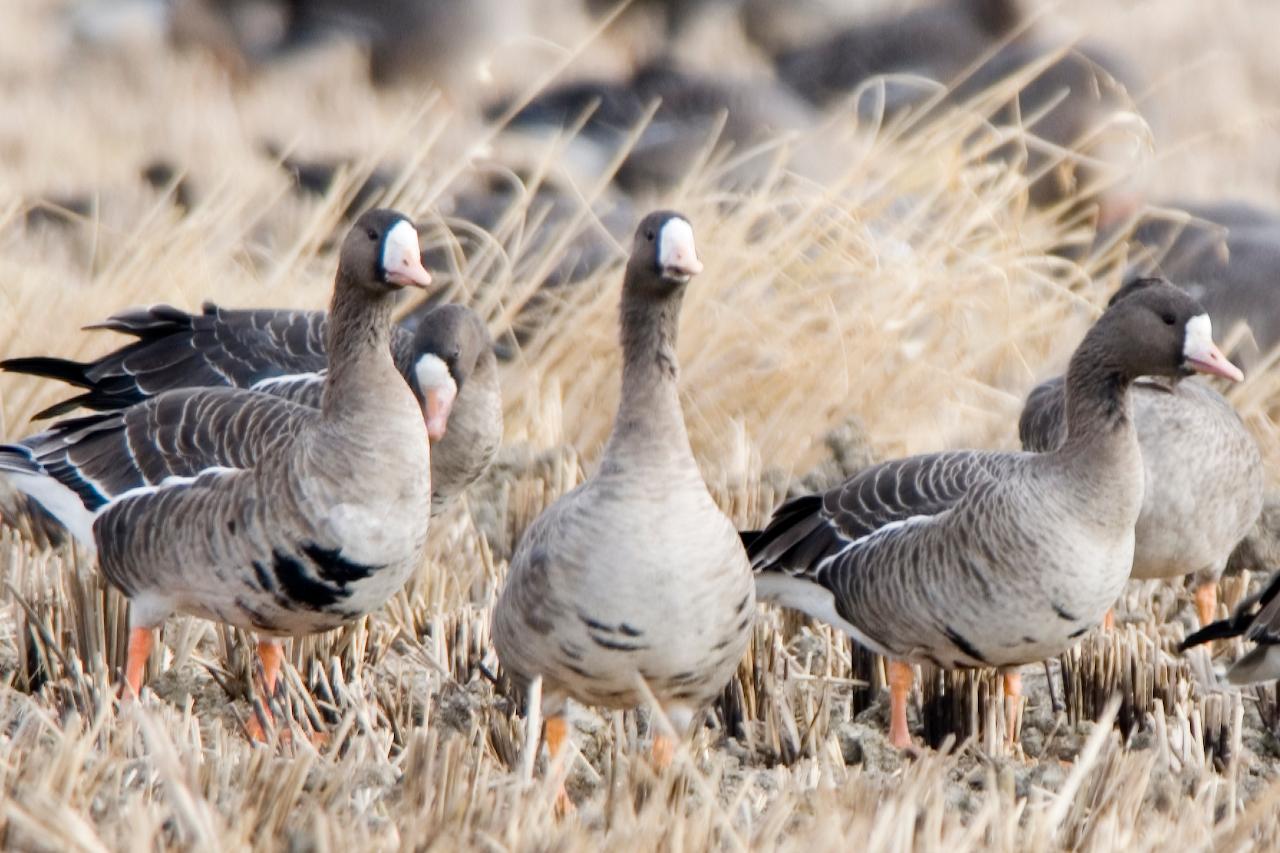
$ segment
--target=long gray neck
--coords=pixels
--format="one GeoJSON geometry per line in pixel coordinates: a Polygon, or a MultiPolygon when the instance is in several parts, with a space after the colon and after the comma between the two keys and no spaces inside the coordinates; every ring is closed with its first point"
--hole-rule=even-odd
{"type": "Polygon", "coordinates": [[[613,429],[604,453],[605,467],[612,458],[635,451],[649,454],[655,460],[687,457],[691,462],[692,456],[678,395],[678,365],[676,351],[679,313],[683,296],[683,286],[663,299],[635,292],[636,288],[624,288],[621,309],[621,335],[623,362],[621,395],[613,429]]]}
{"type": "Polygon", "coordinates": [[[328,358],[328,373],[323,394],[322,411],[325,419],[334,419],[362,412],[368,396],[383,382],[400,380],[390,353],[390,340],[395,300],[390,292],[384,295],[371,294],[355,283],[343,280],[347,274],[341,271],[331,305],[327,344],[328,358]]]}
{"type": "Polygon", "coordinates": [[[1102,340],[1106,332],[1106,327],[1095,325],[1072,357],[1066,376],[1066,412],[1067,438],[1062,449],[1067,453],[1102,450],[1118,443],[1130,444],[1133,440],[1133,433],[1130,387],[1135,378],[1111,353],[1102,340]]]}

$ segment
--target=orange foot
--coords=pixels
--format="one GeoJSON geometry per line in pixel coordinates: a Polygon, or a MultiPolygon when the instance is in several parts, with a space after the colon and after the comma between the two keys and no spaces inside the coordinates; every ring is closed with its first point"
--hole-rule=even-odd
{"type": "Polygon", "coordinates": [[[1197,588],[1194,595],[1196,609],[1201,627],[1207,626],[1215,620],[1217,613],[1217,584],[1213,580],[1203,584],[1197,588]]]}
{"type": "Polygon", "coordinates": [[[914,670],[910,664],[899,661],[888,661],[888,675],[891,703],[891,713],[889,739],[894,747],[901,749],[912,749],[913,745],[908,725],[906,712],[907,698],[914,681],[914,670]]]}
{"type": "Polygon", "coordinates": [[[569,738],[568,723],[563,715],[549,715],[545,722],[544,737],[548,748],[549,758],[549,770],[559,777],[553,808],[554,815],[558,818],[563,818],[575,811],[575,807],[567,792],[564,782],[564,776],[567,769],[563,767],[564,757],[563,749],[569,738]]]}
{"type": "Polygon", "coordinates": [[[651,750],[651,758],[654,769],[660,773],[668,768],[674,760],[676,745],[673,739],[662,734],[654,734],[651,750]]]}
{"type": "Polygon", "coordinates": [[[154,644],[154,630],[143,627],[135,627],[130,630],[128,642],[124,689],[121,698],[135,699],[140,696],[141,688],[147,662],[154,644]]]}

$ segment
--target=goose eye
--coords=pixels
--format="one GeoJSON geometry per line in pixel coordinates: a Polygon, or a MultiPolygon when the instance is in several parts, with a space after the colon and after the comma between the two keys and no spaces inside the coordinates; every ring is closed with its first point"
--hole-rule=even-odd
{"type": "Polygon", "coordinates": [[[1175,324],[1176,320],[1175,316],[1170,313],[1164,313],[1161,318],[1165,324],[1171,326],[1175,324]]]}
{"type": "Polygon", "coordinates": [[[368,238],[372,241],[376,241],[378,237],[377,231],[371,228],[366,231],[368,238]]]}
{"type": "Polygon", "coordinates": [[[651,230],[647,230],[645,236],[647,241],[652,242],[655,238],[655,233],[651,230]]]}

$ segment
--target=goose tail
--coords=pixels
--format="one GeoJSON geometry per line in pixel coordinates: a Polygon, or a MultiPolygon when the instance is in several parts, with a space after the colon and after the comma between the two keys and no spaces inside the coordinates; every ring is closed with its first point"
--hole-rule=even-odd
{"type": "Polygon", "coordinates": [[[94,548],[93,527],[95,513],[85,506],[79,495],[47,472],[29,447],[21,444],[0,445],[0,473],[11,486],[37,504],[81,543],[90,548],[94,548]]]}

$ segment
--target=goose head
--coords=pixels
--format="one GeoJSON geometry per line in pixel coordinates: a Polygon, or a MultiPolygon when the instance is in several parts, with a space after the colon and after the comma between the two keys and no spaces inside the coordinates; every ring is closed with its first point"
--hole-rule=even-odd
{"type": "Polygon", "coordinates": [[[438,441],[445,435],[450,414],[456,397],[482,362],[494,360],[492,340],[484,323],[475,312],[461,305],[445,304],[434,309],[423,317],[414,334],[414,389],[422,406],[429,437],[438,441]]]}
{"type": "Polygon", "coordinates": [[[373,209],[361,215],[349,231],[342,245],[339,263],[340,275],[374,294],[397,291],[405,287],[427,288],[433,279],[422,264],[418,235],[413,223],[401,213],[386,209],[373,209]]]}
{"type": "Polygon", "coordinates": [[[1177,378],[1197,372],[1222,377],[1232,381],[1241,381],[1244,375],[1214,344],[1210,317],[1197,300],[1161,278],[1141,278],[1129,282],[1113,296],[1099,324],[1106,327],[1106,344],[1113,352],[1118,363],[1129,376],[1165,376],[1177,378]]]}
{"type": "Polygon", "coordinates": [[[697,256],[692,227],[683,215],[670,211],[660,211],[648,214],[637,227],[628,268],[627,289],[655,298],[663,298],[676,292],[694,276],[702,271],[703,266],[697,256]]]}

